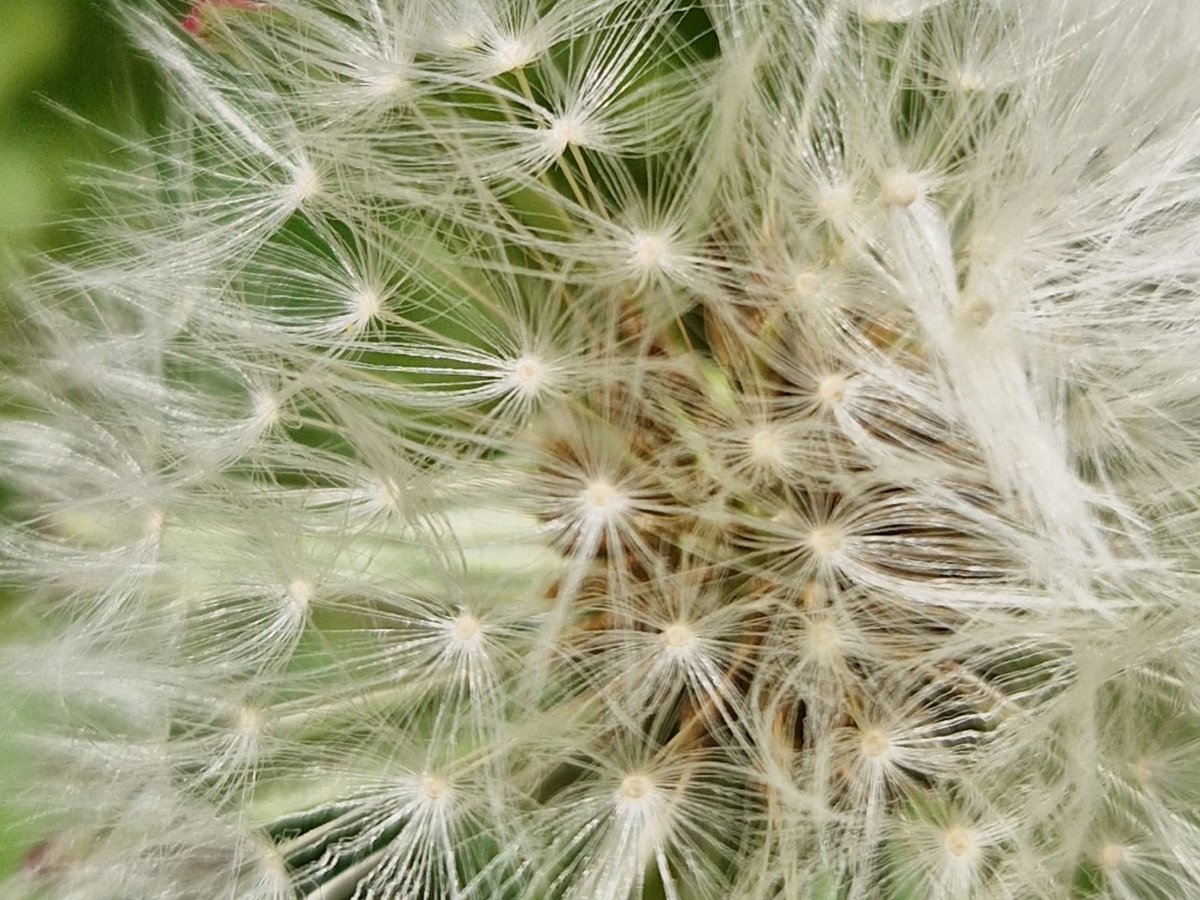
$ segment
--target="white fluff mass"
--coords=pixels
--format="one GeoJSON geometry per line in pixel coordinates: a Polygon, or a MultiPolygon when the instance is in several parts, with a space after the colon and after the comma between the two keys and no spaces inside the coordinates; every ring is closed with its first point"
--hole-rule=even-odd
{"type": "Polygon", "coordinates": [[[543,900],[921,900],[1200,897],[1200,300],[1200,4],[1171,0],[201,0],[186,19],[123,3],[118,17],[164,75],[168,121],[95,179],[97,204],[76,247],[41,260],[14,293],[3,361],[1,577],[41,625],[3,655],[4,690],[30,713],[19,740],[31,760],[18,794],[45,837],[0,894],[60,900],[543,900]]]}

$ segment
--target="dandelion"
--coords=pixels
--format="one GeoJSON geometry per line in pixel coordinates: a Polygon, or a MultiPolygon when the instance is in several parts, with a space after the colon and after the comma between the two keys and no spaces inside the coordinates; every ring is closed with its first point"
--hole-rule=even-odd
{"type": "Polygon", "coordinates": [[[419,900],[1170,898],[1200,895],[1200,624],[1196,612],[1200,455],[1200,135],[1192,43],[1200,18],[1194,3],[992,0],[610,2],[598,0],[206,0],[176,22],[145,7],[121,15],[167,82],[164,133],[131,149],[139,165],[102,178],[101,214],[78,224],[89,240],[39,261],[8,299],[0,576],[33,627],[4,650],[2,671],[29,762],[10,789],[35,835],[4,896],[419,900]]]}

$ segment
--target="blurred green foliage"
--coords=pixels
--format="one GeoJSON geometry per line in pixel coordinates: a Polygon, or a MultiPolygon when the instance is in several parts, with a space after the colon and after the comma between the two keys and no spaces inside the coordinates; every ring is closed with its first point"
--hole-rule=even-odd
{"type": "Polygon", "coordinates": [[[118,19],[122,5],[133,3],[129,0],[0,0],[0,240],[19,244],[31,241],[42,247],[54,243],[58,230],[54,225],[82,200],[73,184],[81,163],[103,161],[114,145],[102,136],[105,129],[121,134],[144,132],[154,116],[156,88],[151,68],[124,37],[118,19]]]}

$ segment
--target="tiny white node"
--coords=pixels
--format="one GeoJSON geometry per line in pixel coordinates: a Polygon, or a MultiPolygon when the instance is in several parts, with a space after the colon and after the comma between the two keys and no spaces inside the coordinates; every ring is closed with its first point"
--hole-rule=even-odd
{"type": "Polygon", "coordinates": [[[981,329],[987,326],[995,316],[995,309],[993,305],[983,298],[967,296],[959,303],[955,310],[956,316],[961,323],[971,328],[981,329]]]}
{"type": "Polygon", "coordinates": [[[808,650],[812,657],[821,662],[828,664],[838,659],[841,654],[842,637],[840,629],[832,622],[825,620],[817,620],[809,623],[806,629],[805,637],[808,650]]]}
{"type": "Polygon", "coordinates": [[[683,650],[690,646],[695,640],[694,632],[684,623],[677,622],[668,626],[662,631],[661,636],[663,643],[673,650],[683,650]]]}
{"type": "Polygon", "coordinates": [[[810,548],[819,556],[827,558],[832,556],[842,548],[843,536],[837,528],[828,525],[816,528],[810,533],[808,541],[810,548]]]}
{"type": "Polygon", "coordinates": [[[1152,785],[1156,777],[1158,766],[1152,757],[1142,756],[1132,762],[1129,767],[1130,773],[1139,784],[1144,787],[1148,787],[1152,785]]]}
{"type": "Polygon", "coordinates": [[[352,327],[361,328],[378,318],[383,311],[384,303],[382,294],[376,289],[369,287],[364,287],[353,295],[351,299],[352,317],[352,327]]]}
{"type": "Polygon", "coordinates": [[[514,36],[498,39],[491,48],[491,55],[495,64],[494,71],[498,74],[518,69],[523,68],[533,61],[537,57],[536,49],[531,42],[524,41],[514,36]]]}
{"type": "Polygon", "coordinates": [[[837,224],[846,221],[853,207],[853,195],[849,188],[844,187],[830,187],[820,192],[817,197],[816,210],[819,216],[828,222],[837,224]]]}
{"type": "Polygon", "coordinates": [[[402,490],[399,484],[391,476],[386,476],[372,483],[371,487],[376,499],[378,506],[384,509],[400,510],[401,506],[402,490]]]}
{"type": "Polygon", "coordinates": [[[622,493],[611,483],[601,480],[597,480],[589,483],[583,492],[582,499],[588,511],[599,518],[606,519],[619,513],[625,507],[625,499],[622,493]]]}
{"type": "Polygon", "coordinates": [[[1098,855],[1101,867],[1108,873],[1112,873],[1121,868],[1125,861],[1125,849],[1120,845],[1113,843],[1108,843],[1101,848],[1098,855]]]}
{"type": "Polygon", "coordinates": [[[313,198],[321,192],[322,186],[320,176],[312,166],[306,163],[297,167],[293,172],[293,179],[288,192],[289,198],[293,206],[298,206],[313,198]]]}
{"type": "Polygon", "coordinates": [[[410,82],[401,71],[384,71],[369,77],[366,82],[367,88],[374,97],[381,100],[403,96],[408,92],[410,82]]]}
{"type": "Polygon", "coordinates": [[[649,778],[640,774],[630,774],[624,778],[621,784],[621,794],[626,800],[637,801],[642,799],[651,792],[653,785],[649,778]]]}
{"type": "Polygon", "coordinates": [[[891,8],[886,2],[869,2],[861,5],[859,13],[861,19],[868,24],[880,24],[903,20],[903,15],[898,16],[896,11],[891,8]]]}
{"type": "Polygon", "coordinates": [[[958,73],[957,82],[960,89],[965,92],[969,93],[983,91],[987,86],[982,76],[975,70],[969,67],[965,67],[958,73]]]}
{"type": "Polygon", "coordinates": [[[848,381],[845,375],[835,373],[825,376],[818,382],[816,392],[817,399],[825,406],[834,406],[841,403],[844,399],[848,381]]]}
{"type": "Polygon", "coordinates": [[[764,427],[755,431],[750,435],[747,445],[750,458],[753,463],[761,467],[774,468],[782,466],[785,461],[785,445],[782,437],[776,428],[764,427]]]}
{"type": "Polygon", "coordinates": [[[448,786],[443,779],[429,773],[423,773],[420,779],[418,787],[424,799],[430,802],[435,802],[446,796],[448,791],[448,786]]]}
{"type": "Polygon", "coordinates": [[[253,420],[262,427],[274,425],[279,419],[279,404],[271,394],[263,392],[256,395],[253,401],[253,420]]]}
{"type": "Polygon", "coordinates": [[[946,831],[944,838],[944,845],[948,853],[955,858],[962,858],[968,856],[975,848],[974,837],[967,828],[960,826],[955,826],[946,831]]]}
{"type": "Polygon", "coordinates": [[[558,119],[546,130],[545,137],[547,145],[556,156],[561,155],[571,145],[580,146],[585,143],[585,126],[583,121],[573,116],[565,116],[558,119]]]}
{"type": "Polygon", "coordinates": [[[477,29],[463,28],[455,31],[447,32],[442,39],[443,44],[450,49],[458,51],[467,51],[477,48],[481,40],[477,29]]]}
{"type": "Polygon", "coordinates": [[[538,394],[545,385],[548,375],[546,366],[538,359],[530,355],[524,355],[510,362],[506,378],[513,387],[522,394],[528,397],[532,397],[538,394]]]}
{"type": "Polygon", "coordinates": [[[478,618],[468,613],[462,613],[453,620],[452,627],[453,637],[463,645],[473,647],[479,645],[482,639],[482,624],[478,618]]]}
{"type": "Polygon", "coordinates": [[[294,607],[301,611],[307,609],[313,595],[314,589],[312,583],[304,579],[297,578],[290,583],[287,590],[287,599],[294,607]]]}
{"type": "Polygon", "coordinates": [[[668,242],[663,236],[657,234],[638,232],[632,237],[631,246],[632,260],[639,269],[645,271],[662,270],[670,248],[668,242]]]}
{"type": "Polygon", "coordinates": [[[259,710],[249,705],[244,705],[238,711],[237,732],[247,736],[257,736],[261,734],[262,728],[262,717],[259,710]]]}
{"type": "Polygon", "coordinates": [[[920,195],[920,186],[916,178],[910,173],[900,170],[891,170],[883,175],[881,179],[881,188],[884,201],[890,206],[903,208],[912,205],[920,195]]]}
{"type": "Polygon", "coordinates": [[[794,277],[792,284],[793,293],[800,299],[806,300],[816,296],[820,292],[822,285],[822,277],[815,271],[802,271],[794,277]]]}
{"type": "Polygon", "coordinates": [[[891,743],[886,733],[882,729],[874,728],[866,731],[862,734],[861,741],[862,751],[865,756],[874,760],[878,760],[886,756],[890,748],[891,743]]]}

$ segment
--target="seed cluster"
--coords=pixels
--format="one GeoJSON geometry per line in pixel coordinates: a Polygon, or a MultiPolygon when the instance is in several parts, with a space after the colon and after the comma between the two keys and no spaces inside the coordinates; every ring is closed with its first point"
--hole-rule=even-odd
{"type": "Polygon", "coordinates": [[[7,672],[31,703],[32,776],[51,815],[7,896],[402,900],[702,900],[1188,897],[1200,889],[1200,732],[1196,520],[1200,512],[1200,389],[1194,372],[1200,316],[1196,88],[1187,74],[1200,15],[1178,0],[1151,0],[1152,13],[1088,0],[627,0],[274,0],[200,0],[180,24],[131,11],[129,27],[169,76],[167,134],[137,149],[143,164],[112,185],[92,242],[32,280],[20,305],[20,346],[39,347],[36,363],[7,350],[12,417],[0,426],[0,447],[12,462],[0,574],[52,614],[45,643],[13,650],[7,672]]]}

